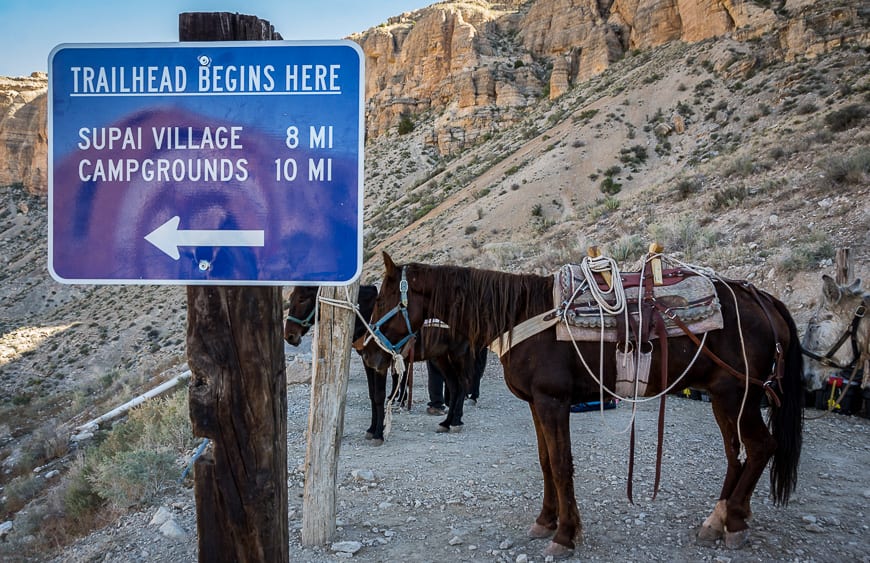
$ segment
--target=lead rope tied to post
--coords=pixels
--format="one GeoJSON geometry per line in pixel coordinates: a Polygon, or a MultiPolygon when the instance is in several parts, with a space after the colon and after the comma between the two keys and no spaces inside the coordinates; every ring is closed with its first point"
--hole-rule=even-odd
{"type": "MultiPolygon", "coordinates": [[[[391,355],[393,364],[393,368],[399,376],[398,385],[385,406],[384,434],[385,440],[388,435],[391,428],[391,424],[392,404],[399,390],[404,382],[406,374],[406,369],[404,359],[400,353],[391,349],[384,344],[377,337],[372,330],[368,320],[363,317],[359,309],[358,305],[351,300],[348,288],[345,285],[345,300],[333,299],[322,296],[318,289],[317,300],[318,304],[328,305],[352,310],[356,316],[361,320],[366,329],[369,334],[365,341],[366,343],[373,338],[380,348],[391,355]]],[[[319,312],[314,319],[315,327],[319,326],[319,312]]],[[[318,339],[316,338],[312,341],[316,345],[318,339]]],[[[317,358],[317,349],[313,357],[317,358]]],[[[314,307],[317,312],[319,307],[314,307]]]]}

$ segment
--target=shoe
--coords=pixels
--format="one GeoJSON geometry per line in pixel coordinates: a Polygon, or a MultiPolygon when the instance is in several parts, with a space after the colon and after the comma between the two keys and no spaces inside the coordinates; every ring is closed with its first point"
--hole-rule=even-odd
{"type": "Polygon", "coordinates": [[[442,408],[432,406],[428,406],[426,411],[428,415],[439,416],[447,414],[444,408],[442,408]]]}

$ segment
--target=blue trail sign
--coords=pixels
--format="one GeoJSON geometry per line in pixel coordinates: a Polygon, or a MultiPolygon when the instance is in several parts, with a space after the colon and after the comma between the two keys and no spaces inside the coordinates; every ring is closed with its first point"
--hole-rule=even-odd
{"type": "Polygon", "coordinates": [[[49,268],[54,279],[66,283],[217,285],[345,284],[357,279],[362,266],[363,126],[364,69],[361,48],[351,41],[305,42],[224,42],[148,44],[81,44],[57,46],[49,57],[49,268]]]}

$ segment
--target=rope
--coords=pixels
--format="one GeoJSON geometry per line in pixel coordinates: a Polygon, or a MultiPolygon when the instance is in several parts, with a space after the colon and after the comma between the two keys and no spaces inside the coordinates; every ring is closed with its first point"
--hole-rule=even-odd
{"type": "MultiPolygon", "coordinates": [[[[365,340],[366,344],[373,339],[379,347],[391,356],[394,370],[399,376],[396,388],[390,396],[385,406],[384,429],[383,433],[385,441],[391,431],[392,406],[395,399],[405,381],[407,373],[403,356],[385,346],[376,336],[372,330],[368,320],[362,316],[358,304],[353,302],[350,298],[348,286],[344,286],[345,294],[345,300],[328,298],[321,295],[320,288],[317,294],[317,300],[320,304],[352,310],[361,321],[369,334],[365,340]]],[[[314,320],[315,331],[319,325],[319,307],[316,307],[317,313],[314,320]]],[[[314,357],[319,357],[315,347],[314,357]]],[[[316,346],[319,339],[315,338],[314,342],[316,346]]]]}
{"type": "MultiPolygon", "coordinates": [[[[580,268],[588,285],[588,289],[602,311],[614,316],[625,311],[626,307],[626,297],[616,261],[611,258],[603,256],[593,257],[586,256],[580,263],[580,268]],[[612,281],[607,291],[602,291],[594,278],[594,273],[612,272],[612,281]],[[615,302],[611,305],[605,298],[610,295],[614,296],[615,302]]],[[[583,286],[581,285],[572,297],[571,302],[581,290],[583,286]]]]}
{"type": "Polygon", "coordinates": [[[685,263],[675,258],[667,257],[666,259],[670,262],[676,264],[685,269],[718,281],[730,291],[735,307],[734,307],[737,320],[737,324],[742,357],[745,368],[745,386],[740,408],[737,419],[737,431],[740,450],[737,458],[741,461],[745,461],[746,457],[746,449],[742,436],[741,423],[749,393],[750,381],[749,366],[746,354],[745,340],[744,336],[739,308],[737,302],[736,294],[729,284],[718,274],[710,268],[685,263]]]}

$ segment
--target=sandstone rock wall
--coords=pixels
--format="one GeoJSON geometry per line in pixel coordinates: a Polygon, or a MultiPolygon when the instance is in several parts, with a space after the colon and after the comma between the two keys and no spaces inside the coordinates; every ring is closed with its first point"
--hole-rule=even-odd
{"type": "Polygon", "coordinates": [[[46,128],[46,102],[47,78],[44,73],[35,73],[30,77],[8,78],[0,77],[0,186],[22,184],[31,194],[45,194],[47,190],[47,173],[48,151],[46,128]]]}
{"type": "MultiPolygon", "coordinates": [[[[818,54],[847,42],[862,46],[870,44],[868,27],[846,25],[865,17],[859,10],[863,0],[835,1],[787,0],[775,12],[749,0],[508,0],[501,2],[468,0],[440,2],[426,8],[396,16],[383,24],[350,37],[361,45],[366,57],[366,125],[369,140],[389,132],[406,112],[416,122],[425,122],[427,140],[442,154],[454,153],[488,133],[523,119],[523,108],[546,96],[557,99],[577,83],[600,73],[631,50],[652,48],[674,40],[692,42],[726,35],[739,42],[765,40],[751,45],[753,51],[766,49],[766,58],[791,59],[818,54]]],[[[0,78],[0,185],[22,183],[31,193],[45,193],[47,188],[46,77],[42,73],[26,78],[0,78]]]]}

